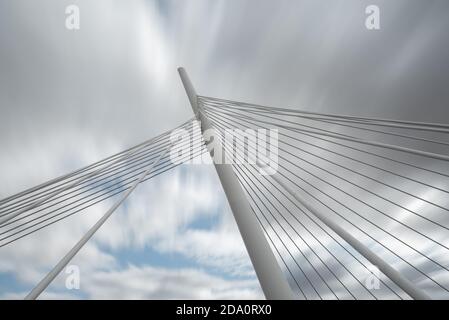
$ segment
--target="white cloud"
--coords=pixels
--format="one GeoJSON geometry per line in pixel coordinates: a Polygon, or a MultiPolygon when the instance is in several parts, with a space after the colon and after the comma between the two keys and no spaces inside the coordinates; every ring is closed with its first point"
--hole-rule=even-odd
{"type": "MultiPolygon", "coordinates": [[[[185,293],[187,298],[215,297],[230,298],[250,298],[261,294],[248,256],[231,214],[220,192],[220,186],[211,166],[186,166],[180,167],[154,180],[147,182],[139,186],[124,207],[120,208],[77,255],[71,263],[78,265],[82,269],[83,283],[94,281],[96,286],[87,286],[82,292],[89,298],[119,297],[124,298],[146,297],[150,298],[180,297],[185,293]],[[167,270],[169,278],[175,282],[176,277],[198,277],[198,286],[193,278],[185,284],[187,289],[176,292],[177,288],[174,283],[168,287],[143,291],[136,286],[137,281],[127,276],[142,274],[148,275],[156,270],[149,265],[119,270],[114,252],[125,250],[144,250],[149,246],[165,255],[180,254],[204,267],[204,271],[196,270],[181,271],[167,270]],[[208,275],[208,267],[220,274],[231,276],[245,276],[245,280],[228,280],[208,275]],[[199,219],[211,222],[212,227],[196,229],[191,226],[199,219]],[[120,281],[107,282],[119,274],[124,274],[120,281]],[[207,287],[206,282],[210,281],[211,287],[207,287]],[[108,247],[108,253],[103,252],[108,247]]],[[[31,287],[37,283],[81,237],[113,203],[111,199],[50,227],[18,241],[13,245],[2,248],[0,252],[0,271],[10,273],[21,283],[31,287]]],[[[64,292],[64,282],[65,276],[62,272],[49,288],[47,298],[58,298],[58,292],[64,292]]],[[[25,296],[12,292],[3,292],[4,299],[25,296]]],[[[160,277],[164,275],[162,267],[155,273],[160,277]]],[[[152,283],[155,287],[161,278],[156,277],[152,283]]]]}
{"type": "Polygon", "coordinates": [[[210,167],[183,166],[156,178],[140,186],[131,196],[125,207],[120,208],[116,215],[104,226],[104,232],[99,233],[98,240],[114,248],[133,246],[143,247],[149,241],[159,238],[164,238],[176,235],[178,231],[184,229],[195,220],[201,218],[212,218],[220,214],[224,204],[217,179],[210,167]]]}
{"type": "MultiPolygon", "coordinates": [[[[64,2],[44,1],[30,6],[24,1],[11,6],[8,15],[21,24],[14,27],[15,39],[26,39],[35,50],[30,51],[31,59],[15,59],[5,68],[1,78],[0,100],[4,106],[0,136],[2,144],[0,198],[9,195],[107,156],[169,128],[192,115],[176,72],[179,57],[155,2],[137,1],[79,1],[81,13],[81,29],[76,33],[70,33],[64,27],[64,2]],[[17,81],[21,86],[10,86],[17,81]],[[40,30],[53,30],[49,34],[40,30]]],[[[150,246],[164,254],[176,253],[197,261],[199,266],[212,266],[225,274],[231,266],[251,266],[236,228],[229,227],[229,212],[224,211],[226,203],[212,168],[189,167],[183,172],[177,170],[140,186],[125,207],[120,208],[79,253],[73,261],[85,272],[93,275],[103,272],[102,276],[108,279],[108,272],[123,273],[128,271],[117,269],[116,250],[142,250],[150,246]],[[205,219],[215,226],[210,230],[192,230],[190,225],[199,219],[205,219]],[[201,241],[222,243],[219,251],[201,241]],[[222,268],[216,265],[215,260],[230,261],[222,268]]],[[[0,272],[11,274],[21,285],[33,287],[81,237],[113,203],[114,199],[110,199],[70,218],[0,249],[0,272]]],[[[24,44],[2,34],[5,49],[1,57],[16,57],[15,48],[24,44]]],[[[26,293],[8,292],[8,288],[1,288],[0,293],[5,297],[23,297],[26,293]]],[[[42,297],[58,297],[52,285],[42,297]]],[[[55,280],[54,288],[63,288],[62,275],[55,280]]],[[[216,286],[227,283],[211,276],[216,286]]],[[[131,287],[122,297],[133,296],[131,287]]],[[[114,286],[126,286],[126,279],[121,283],[114,286]]],[[[199,271],[197,277],[208,278],[199,271]]],[[[213,292],[205,296],[221,295],[213,292]]],[[[201,288],[202,292],[207,291],[204,284],[201,288]]],[[[133,274],[139,273],[134,266],[133,274]]],[[[246,291],[239,287],[244,296],[246,291]]]]}
{"type": "Polygon", "coordinates": [[[138,267],[130,265],[126,268],[121,270],[101,271],[88,274],[81,279],[81,290],[91,299],[233,299],[237,298],[246,299],[258,299],[262,298],[257,280],[227,280],[220,277],[211,275],[201,270],[193,269],[175,269],[157,268],[149,266],[138,267]]]}
{"type": "Polygon", "coordinates": [[[209,229],[189,229],[179,232],[176,237],[176,241],[170,241],[170,239],[162,239],[156,244],[156,248],[162,252],[166,253],[175,252],[196,260],[203,264],[228,273],[233,275],[244,276],[254,276],[254,272],[245,247],[232,215],[230,211],[226,211],[217,225],[209,229]]]}
{"type": "MultiPolygon", "coordinates": [[[[164,0],[158,3],[171,9],[164,13],[155,1],[78,0],[81,10],[81,31],[70,34],[64,27],[64,7],[71,0],[34,2],[17,0],[0,11],[0,35],[2,42],[0,65],[0,143],[2,147],[0,162],[0,194],[5,196],[110,154],[171,127],[192,115],[176,71],[178,65],[186,66],[200,94],[281,106],[294,106],[334,112],[405,116],[412,118],[444,119],[447,114],[447,75],[441,65],[447,65],[447,46],[440,36],[447,27],[446,4],[441,3],[426,7],[418,1],[404,1],[384,6],[386,15],[382,29],[393,31],[368,34],[363,26],[363,1],[337,1],[332,6],[324,2],[259,1],[255,11],[251,2],[201,1],[184,2],[164,0]],[[417,21],[411,29],[409,21],[417,21]]],[[[105,245],[112,251],[151,247],[165,254],[176,253],[195,260],[202,266],[245,274],[250,264],[217,182],[211,171],[189,173],[186,181],[178,171],[141,186],[133,196],[126,210],[118,210],[75,259],[83,268],[112,282],[109,273],[133,279],[131,275],[164,274],[162,270],[132,268],[116,270],[116,258],[102,250],[105,245]],[[191,227],[199,219],[219,221],[206,229],[191,227]]],[[[13,273],[19,281],[31,285],[36,283],[81,236],[110,205],[108,201],[86,212],[20,241],[10,247],[0,248],[0,271],[13,273]]],[[[140,289],[130,280],[140,297],[140,289]]],[[[436,251],[423,247],[424,252],[436,251]]]]}
{"type": "MultiPolygon", "coordinates": [[[[41,293],[40,299],[49,300],[76,300],[78,296],[69,293],[51,292],[46,292],[48,291],[41,293]]],[[[1,295],[0,294],[0,299],[3,300],[18,300],[22,299],[29,293],[27,292],[19,292],[15,293],[8,293],[1,295]]]]}

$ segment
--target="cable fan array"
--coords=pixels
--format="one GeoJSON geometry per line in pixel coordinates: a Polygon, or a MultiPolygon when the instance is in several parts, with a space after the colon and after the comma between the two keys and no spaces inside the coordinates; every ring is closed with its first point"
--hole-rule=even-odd
{"type": "Polygon", "coordinates": [[[150,164],[157,159],[166,148],[171,144],[170,135],[177,130],[185,130],[189,135],[189,139],[180,143],[176,146],[190,151],[184,153],[175,163],[171,161],[169,153],[164,154],[151,173],[142,182],[149,180],[166,172],[183,163],[201,155],[206,149],[202,140],[201,134],[189,120],[181,125],[158,136],[78,170],[6,198],[0,201],[0,247],[5,246],[51,225],[61,221],[98,203],[104,201],[129,189],[150,164]]]}
{"type": "MultiPolygon", "coordinates": [[[[278,159],[276,177],[260,174],[259,163],[231,163],[235,173],[278,261],[287,276],[291,287],[300,299],[410,299],[405,292],[307,208],[306,204],[310,204],[338,224],[433,298],[449,298],[449,125],[442,124],[330,114],[269,107],[209,97],[198,96],[200,111],[211,123],[226,155],[233,154],[237,146],[243,146],[249,156],[258,157],[247,145],[248,139],[257,140],[257,129],[278,129],[278,159]],[[233,140],[229,141],[227,132],[233,129],[233,140]],[[296,193],[287,192],[286,187],[296,193]]],[[[0,248],[76,214],[129,189],[134,183],[151,179],[185,162],[203,154],[206,150],[200,131],[195,129],[191,120],[154,138],[80,169],[4,199],[0,201],[0,248]],[[177,145],[178,149],[186,148],[190,151],[174,163],[166,151],[173,143],[170,139],[171,134],[178,129],[186,130],[191,138],[177,145]]]]}
{"type": "MultiPolygon", "coordinates": [[[[259,129],[278,129],[279,143],[278,169],[276,175],[306,201],[312,204],[337,222],[433,298],[449,298],[449,158],[448,125],[387,119],[336,115],[276,108],[201,96],[198,99],[202,114],[210,120],[227,154],[234,152],[236,145],[245,146],[245,139],[259,129]],[[234,131],[235,140],[231,142],[225,137],[226,130],[240,128],[241,136],[234,131]]],[[[408,295],[297,201],[269,176],[260,175],[257,164],[233,164],[234,170],[280,264],[288,276],[290,284],[298,296],[303,299],[409,299],[408,295]]]]}

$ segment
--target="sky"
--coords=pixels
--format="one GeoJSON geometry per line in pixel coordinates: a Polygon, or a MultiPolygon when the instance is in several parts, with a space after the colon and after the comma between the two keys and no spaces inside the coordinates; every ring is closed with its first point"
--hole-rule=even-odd
{"type": "MultiPolygon", "coordinates": [[[[101,0],[0,0],[0,199],[113,154],[176,126],[193,116],[176,68],[185,67],[198,93],[209,96],[312,111],[406,118],[411,120],[448,122],[449,44],[447,39],[449,2],[443,1],[287,0],[191,0],[187,1],[101,0]],[[74,3],[80,7],[80,30],[72,31],[65,28],[65,7],[74,3]],[[371,31],[365,28],[365,8],[371,4],[379,5],[381,30],[371,31]]],[[[65,285],[66,274],[61,274],[41,298],[249,298],[263,298],[261,290],[213,167],[203,165],[180,167],[141,186],[98,232],[72,262],[81,269],[81,290],[66,290],[65,285]]],[[[112,203],[106,202],[0,250],[0,298],[22,298],[77,241],[112,203]]]]}

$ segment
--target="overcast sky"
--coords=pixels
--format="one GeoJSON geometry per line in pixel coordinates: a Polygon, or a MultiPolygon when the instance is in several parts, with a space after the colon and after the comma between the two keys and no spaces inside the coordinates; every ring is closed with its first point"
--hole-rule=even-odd
{"type": "MultiPolygon", "coordinates": [[[[180,124],[193,115],[176,70],[178,66],[185,66],[199,94],[267,105],[336,113],[403,118],[426,121],[449,122],[449,64],[448,19],[449,5],[448,1],[282,0],[191,0],[187,1],[115,0],[0,0],[0,198],[83,166],[138,143],[180,124]],[[365,9],[370,3],[380,6],[381,29],[373,32],[365,28],[365,9]],[[71,4],[80,6],[81,30],[71,31],[65,28],[65,7],[71,4]]],[[[67,291],[63,273],[42,297],[123,298],[261,298],[262,294],[213,168],[205,165],[181,167],[139,187],[126,206],[118,210],[72,262],[81,267],[81,291],[67,291]]],[[[105,202],[86,213],[76,216],[0,250],[0,298],[22,298],[71,247],[112,203],[105,202]]]]}

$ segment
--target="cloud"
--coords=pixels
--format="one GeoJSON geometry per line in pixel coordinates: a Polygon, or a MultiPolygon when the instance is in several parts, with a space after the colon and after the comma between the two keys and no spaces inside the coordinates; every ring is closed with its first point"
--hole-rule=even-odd
{"type": "MultiPolygon", "coordinates": [[[[40,297],[40,299],[47,300],[76,300],[78,296],[67,293],[53,292],[43,292],[40,297]]],[[[28,292],[19,292],[15,293],[8,293],[0,295],[0,299],[3,300],[20,300],[28,294],[28,292]]]]}
{"type": "Polygon", "coordinates": [[[179,232],[176,237],[176,241],[170,241],[170,239],[161,239],[154,247],[164,253],[176,252],[195,260],[202,264],[227,273],[231,275],[248,277],[249,276],[254,276],[254,272],[245,247],[232,215],[230,211],[226,210],[221,217],[221,221],[214,226],[208,229],[198,229],[190,228],[179,232]]]}
{"type": "MultiPolygon", "coordinates": [[[[156,2],[134,1],[125,4],[120,1],[77,1],[81,11],[81,29],[76,33],[70,33],[64,27],[64,8],[70,1],[57,2],[44,0],[29,7],[27,3],[19,1],[2,9],[12,20],[1,19],[0,35],[5,48],[0,55],[2,70],[0,97],[2,108],[2,124],[0,130],[0,142],[4,151],[0,159],[2,183],[0,194],[6,196],[70,171],[119,151],[180,123],[192,115],[176,71],[176,54],[156,2]],[[6,23],[13,32],[14,36],[4,33],[6,23]],[[16,50],[30,55],[26,60],[16,50]],[[24,142],[23,148],[17,145],[17,139],[24,142]],[[173,90],[174,82],[181,90],[173,90]],[[38,30],[52,30],[49,34],[38,30]],[[19,123],[15,116],[23,118],[19,123]]],[[[184,234],[189,234],[190,225],[202,219],[209,220],[212,227],[209,237],[213,240],[226,240],[239,258],[238,264],[250,265],[237,231],[230,228],[228,234],[222,229],[218,238],[213,236],[214,230],[223,228],[214,225],[220,223],[226,203],[213,169],[197,167],[174,171],[140,186],[126,205],[118,210],[76,257],[72,262],[80,265],[83,271],[92,275],[102,271],[102,277],[109,279],[108,270],[117,273],[128,271],[116,269],[121,250],[144,250],[148,247],[157,248],[166,255],[176,253],[198,261],[198,266],[207,266],[211,264],[198,257],[213,257],[225,261],[231,251],[223,246],[222,253],[212,253],[213,248],[201,248],[201,243],[192,244],[194,255],[188,250],[177,250],[179,241],[184,241],[184,234]]],[[[12,275],[12,280],[29,289],[38,282],[81,237],[113,203],[112,199],[0,249],[0,272],[12,275]]],[[[64,291],[63,272],[42,298],[71,298],[64,291]]],[[[199,271],[189,270],[186,274],[215,282],[217,286],[227,282],[216,277],[208,278],[199,271]]],[[[26,294],[21,292],[8,292],[8,288],[0,288],[4,298],[20,298],[26,294]]],[[[203,294],[210,297],[230,294],[231,290],[227,287],[225,293],[213,292],[203,294]]],[[[133,296],[131,287],[121,298],[133,296]]],[[[138,274],[137,267],[133,267],[132,274],[138,274]]],[[[153,291],[151,297],[158,297],[157,291],[153,291]]],[[[241,282],[242,294],[247,295],[241,282]]],[[[205,292],[205,282],[200,289],[205,292]]],[[[250,289],[251,294],[258,290],[250,289]]],[[[187,291],[195,292],[193,287],[187,291]]]]}
{"type": "Polygon", "coordinates": [[[105,227],[105,231],[99,235],[99,241],[106,243],[112,248],[135,246],[142,247],[149,241],[157,238],[175,236],[179,230],[187,228],[194,220],[202,218],[212,218],[220,214],[224,205],[218,180],[214,175],[213,167],[208,166],[194,167],[185,165],[175,169],[142,185],[132,195],[126,206],[121,208],[105,227]]]}
{"type": "MultiPolygon", "coordinates": [[[[128,265],[126,268],[88,272],[82,271],[81,274],[79,291],[75,289],[70,290],[64,289],[64,277],[58,277],[48,290],[42,293],[39,299],[48,300],[58,299],[69,300],[84,298],[91,299],[264,299],[257,279],[229,279],[209,274],[205,270],[180,268],[174,269],[158,268],[148,265],[140,266],[128,265]]],[[[29,292],[11,292],[0,295],[0,299],[22,299],[29,292]]]]}
{"type": "MultiPolygon", "coordinates": [[[[200,94],[260,103],[267,105],[350,114],[382,116],[444,122],[447,116],[449,74],[441,66],[448,66],[448,46],[444,36],[448,26],[446,1],[436,1],[429,4],[419,1],[378,1],[381,8],[381,31],[369,33],[364,26],[364,9],[371,1],[282,1],[245,0],[232,2],[223,0],[160,1],[78,0],[81,11],[81,31],[70,32],[64,28],[64,7],[74,1],[37,1],[18,0],[0,3],[0,37],[2,44],[0,55],[0,143],[2,150],[0,161],[0,197],[6,196],[109,155],[177,125],[193,115],[175,68],[185,66],[200,94]]],[[[115,274],[162,274],[164,270],[118,270],[117,251],[154,249],[164,254],[175,254],[197,261],[201,267],[221,270],[227,277],[232,269],[240,275],[249,273],[250,264],[213,170],[188,168],[189,173],[175,171],[140,187],[126,207],[117,211],[75,260],[97,275],[100,270],[109,282],[108,269],[115,274]]],[[[0,250],[0,271],[13,273],[19,282],[32,286],[67,251],[113,202],[107,201],[83,213],[0,250]]],[[[357,212],[365,212],[363,206],[356,206],[357,212]]],[[[385,234],[377,237],[385,242],[385,234]]]]}
{"type": "Polygon", "coordinates": [[[243,299],[262,299],[257,280],[226,280],[220,277],[210,275],[201,270],[195,269],[177,269],[157,268],[149,266],[143,266],[137,267],[130,264],[126,269],[100,272],[89,274],[84,278],[81,279],[81,288],[87,295],[91,299],[234,299],[237,297],[243,299]]]}
{"type": "MultiPolygon", "coordinates": [[[[159,297],[179,297],[190,292],[186,297],[191,298],[210,297],[235,298],[239,297],[246,298],[260,296],[260,288],[254,285],[255,276],[244,246],[228,207],[224,204],[219,192],[221,187],[217,183],[212,166],[182,166],[160,177],[140,185],[123,207],[115,213],[77,255],[70,264],[78,265],[82,271],[83,283],[94,281],[95,285],[81,288],[82,297],[101,298],[108,296],[112,298],[159,297]],[[198,270],[181,271],[178,277],[197,277],[199,282],[197,288],[194,282],[186,282],[187,289],[175,293],[178,288],[174,285],[166,289],[158,287],[144,293],[134,285],[139,281],[132,279],[128,280],[128,276],[148,273],[151,268],[144,258],[141,265],[126,269],[120,269],[118,260],[122,260],[118,252],[131,251],[144,253],[147,248],[152,248],[165,255],[178,254],[196,263],[198,270]],[[210,225],[205,229],[194,227],[198,221],[210,221],[210,225]],[[108,285],[107,280],[122,272],[125,276],[108,285]],[[206,280],[211,282],[210,290],[206,290],[206,280]],[[213,270],[216,276],[208,275],[208,270],[213,270]],[[129,286],[126,291],[121,288],[129,286]],[[251,288],[244,287],[251,284],[251,288]]],[[[113,203],[113,199],[95,206],[82,213],[63,221],[3,248],[0,252],[0,271],[12,274],[16,281],[31,289],[85,233],[113,203]]],[[[65,298],[65,275],[63,271],[47,290],[51,293],[43,298],[57,297],[60,291],[65,298]]],[[[17,292],[4,291],[3,296],[8,299],[20,296],[17,292]]],[[[175,282],[177,272],[173,270],[166,275],[175,282]]],[[[152,283],[156,285],[160,278],[156,277],[152,283]]],[[[162,268],[156,273],[162,277],[162,268]]]]}

